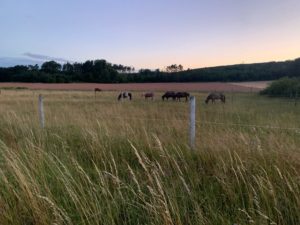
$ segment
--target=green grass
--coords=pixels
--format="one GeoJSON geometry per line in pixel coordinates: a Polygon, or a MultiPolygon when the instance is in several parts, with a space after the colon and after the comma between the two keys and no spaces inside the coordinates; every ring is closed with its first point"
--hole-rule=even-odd
{"type": "Polygon", "coordinates": [[[197,122],[196,149],[192,152],[188,146],[188,115],[189,105],[184,102],[162,102],[158,93],[156,100],[146,102],[140,97],[140,93],[134,93],[134,102],[116,102],[116,92],[103,92],[95,98],[93,92],[80,92],[13,90],[3,90],[0,99],[0,224],[184,224],[268,224],[297,225],[300,220],[300,148],[300,130],[270,129],[263,126],[287,128],[300,127],[300,104],[294,105],[294,101],[259,96],[255,94],[227,94],[227,104],[204,105],[205,94],[194,93],[197,100],[197,122]],[[44,95],[46,126],[44,130],[39,127],[37,99],[40,92],[44,95]],[[246,126],[255,125],[263,127],[246,126]]]}

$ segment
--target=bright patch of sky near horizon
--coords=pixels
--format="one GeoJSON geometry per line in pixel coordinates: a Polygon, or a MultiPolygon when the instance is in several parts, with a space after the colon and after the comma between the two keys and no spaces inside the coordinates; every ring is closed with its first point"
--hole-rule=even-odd
{"type": "Polygon", "coordinates": [[[137,68],[161,68],[174,63],[181,64],[186,68],[194,68],[219,65],[293,59],[300,56],[300,0],[250,0],[246,1],[236,0],[153,0],[149,1],[135,0],[7,0],[0,0],[0,27],[2,28],[0,46],[0,57],[24,57],[24,53],[28,52],[76,61],[84,61],[88,59],[105,59],[113,63],[118,63],[133,66],[137,68]]]}

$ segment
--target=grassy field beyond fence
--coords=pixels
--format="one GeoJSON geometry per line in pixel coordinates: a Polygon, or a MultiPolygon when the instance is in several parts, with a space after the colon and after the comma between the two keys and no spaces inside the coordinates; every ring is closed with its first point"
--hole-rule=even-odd
{"type": "Polygon", "coordinates": [[[101,92],[95,97],[93,92],[61,91],[2,90],[0,97],[0,224],[136,224],[208,224],[212,225],[255,224],[299,225],[300,218],[300,105],[289,99],[264,97],[257,94],[226,94],[226,104],[204,104],[205,94],[195,93],[197,110],[196,149],[192,152],[188,146],[189,104],[185,102],[162,102],[160,93],[156,93],[156,99],[145,101],[139,92],[133,92],[133,101],[116,101],[117,92],[101,92]],[[38,110],[38,93],[44,96],[45,128],[40,128],[38,110]]]}

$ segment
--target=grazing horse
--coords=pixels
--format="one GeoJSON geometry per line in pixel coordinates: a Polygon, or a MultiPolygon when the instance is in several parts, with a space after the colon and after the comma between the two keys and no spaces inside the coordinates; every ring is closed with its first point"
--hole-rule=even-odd
{"type": "Polygon", "coordinates": [[[118,96],[118,101],[119,101],[123,98],[124,99],[129,98],[129,100],[132,100],[132,94],[129,92],[121,92],[118,96]]]}
{"type": "Polygon", "coordinates": [[[162,97],[163,102],[164,101],[166,97],[167,101],[169,98],[173,98],[171,99],[176,100],[176,93],[172,91],[167,91],[162,97]]]}
{"type": "Polygon", "coordinates": [[[103,90],[99,88],[95,88],[94,90],[95,94],[97,92],[101,92],[103,90]]]}
{"type": "Polygon", "coordinates": [[[215,100],[221,100],[224,104],[225,102],[225,95],[221,93],[210,93],[207,97],[205,101],[206,104],[211,100],[212,103],[215,103],[215,100]]]}
{"type": "Polygon", "coordinates": [[[96,94],[97,92],[101,92],[102,90],[98,88],[95,88],[94,90],[95,96],[96,99],[96,94]]]}
{"type": "Polygon", "coordinates": [[[179,102],[181,98],[185,98],[187,102],[190,95],[189,93],[185,92],[177,92],[176,94],[176,98],[179,102]]]}
{"type": "Polygon", "coordinates": [[[152,101],[154,97],[154,93],[152,92],[148,92],[144,94],[142,94],[142,97],[145,97],[145,101],[146,100],[149,98],[151,98],[152,101]]]}

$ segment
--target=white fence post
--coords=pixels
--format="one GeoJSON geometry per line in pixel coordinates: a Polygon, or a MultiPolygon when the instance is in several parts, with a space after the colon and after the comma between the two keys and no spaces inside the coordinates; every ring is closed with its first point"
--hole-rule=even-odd
{"type": "Polygon", "coordinates": [[[195,139],[196,123],[196,100],[194,96],[191,96],[190,99],[190,134],[189,132],[190,140],[190,146],[193,151],[195,148],[195,139]]]}
{"type": "Polygon", "coordinates": [[[295,101],[294,105],[296,106],[297,105],[298,91],[296,91],[295,97],[295,101]]]}
{"type": "Polygon", "coordinates": [[[44,128],[45,124],[44,112],[43,101],[43,97],[40,93],[39,98],[39,115],[41,128],[44,128]]]}

